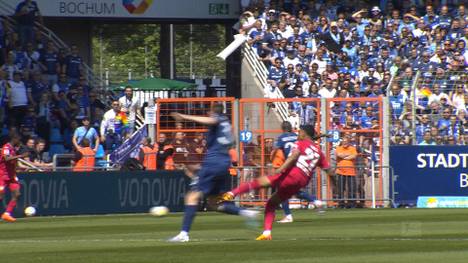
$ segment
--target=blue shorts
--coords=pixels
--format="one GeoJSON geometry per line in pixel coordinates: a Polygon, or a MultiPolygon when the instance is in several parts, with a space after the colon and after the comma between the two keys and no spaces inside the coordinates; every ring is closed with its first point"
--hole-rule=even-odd
{"type": "Polygon", "coordinates": [[[191,191],[200,191],[206,196],[213,195],[217,195],[229,191],[231,187],[231,176],[229,175],[230,161],[225,164],[221,162],[222,163],[203,163],[201,168],[197,174],[197,177],[193,181],[191,185],[191,191]]]}

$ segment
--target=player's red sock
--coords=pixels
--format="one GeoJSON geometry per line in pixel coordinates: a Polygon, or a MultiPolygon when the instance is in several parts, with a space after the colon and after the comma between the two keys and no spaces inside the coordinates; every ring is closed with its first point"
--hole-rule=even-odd
{"type": "Polygon", "coordinates": [[[273,204],[274,203],[270,200],[268,200],[268,201],[265,208],[264,227],[264,230],[270,230],[271,232],[273,221],[274,223],[275,216],[275,212],[277,205],[273,204]]]}
{"type": "Polygon", "coordinates": [[[231,191],[235,196],[248,192],[252,190],[255,190],[261,187],[260,186],[259,181],[255,180],[254,181],[243,183],[238,187],[234,189],[231,191]]]}
{"type": "Polygon", "coordinates": [[[10,200],[10,201],[7,206],[6,211],[6,212],[11,214],[12,213],[14,208],[16,207],[17,201],[15,200],[10,200]]]}

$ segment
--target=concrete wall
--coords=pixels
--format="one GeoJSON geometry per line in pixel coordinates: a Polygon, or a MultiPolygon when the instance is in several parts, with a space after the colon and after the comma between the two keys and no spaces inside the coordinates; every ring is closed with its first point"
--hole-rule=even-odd
{"type": "MultiPolygon", "coordinates": [[[[245,58],[244,58],[242,62],[241,68],[242,82],[241,88],[242,94],[242,98],[264,98],[263,88],[260,83],[257,79],[253,70],[245,58]]],[[[245,104],[244,116],[249,118],[249,125],[248,129],[251,130],[260,129],[260,125],[261,121],[260,119],[261,115],[260,108],[258,103],[254,104],[245,104]]],[[[264,129],[271,130],[279,130],[282,122],[283,121],[279,115],[274,108],[269,109],[266,105],[263,107],[264,121],[264,129]]],[[[265,134],[266,137],[274,138],[279,135],[275,133],[270,134],[265,134]]],[[[243,130],[248,127],[242,127],[243,130]]]]}

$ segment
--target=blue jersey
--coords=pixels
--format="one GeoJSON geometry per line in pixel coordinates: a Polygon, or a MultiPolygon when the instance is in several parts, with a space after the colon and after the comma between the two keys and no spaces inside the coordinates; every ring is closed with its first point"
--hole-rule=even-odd
{"type": "Polygon", "coordinates": [[[81,57],[77,56],[70,55],[67,57],[66,64],[67,65],[66,72],[67,76],[74,78],[79,78],[80,76],[80,66],[82,62],[82,61],[81,57]]]}
{"type": "Polygon", "coordinates": [[[278,137],[276,144],[276,148],[281,149],[286,157],[288,157],[291,149],[297,141],[297,134],[292,132],[285,132],[278,137]]]}
{"type": "Polygon", "coordinates": [[[216,118],[217,122],[215,125],[210,126],[209,130],[207,134],[207,150],[206,159],[216,159],[217,162],[220,161],[219,158],[223,158],[222,161],[226,160],[224,159],[231,160],[228,152],[233,143],[232,128],[229,120],[226,116],[222,115],[215,115],[214,118],[216,118]]]}
{"type": "Polygon", "coordinates": [[[42,62],[46,67],[46,71],[45,69],[46,74],[54,75],[58,73],[57,71],[58,59],[58,55],[55,53],[50,53],[46,52],[42,58],[42,62]]]}
{"type": "Polygon", "coordinates": [[[404,96],[401,94],[400,94],[396,96],[390,96],[389,98],[391,109],[392,107],[394,117],[398,117],[397,118],[402,114],[405,101],[404,96]]]}

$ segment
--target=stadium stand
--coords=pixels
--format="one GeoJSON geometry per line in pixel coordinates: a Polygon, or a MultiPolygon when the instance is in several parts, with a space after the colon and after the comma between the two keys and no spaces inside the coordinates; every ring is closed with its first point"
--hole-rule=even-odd
{"type": "MultiPolygon", "coordinates": [[[[239,32],[248,36],[248,47],[244,47],[244,53],[253,52],[262,64],[255,67],[264,69],[264,95],[271,98],[355,98],[383,96],[389,98],[392,124],[391,144],[421,144],[424,131],[430,131],[429,144],[444,145],[467,145],[468,122],[467,115],[467,105],[468,29],[466,8],[463,4],[434,6],[421,4],[413,5],[408,1],[400,3],[389,1],[385,7],[370,6],[360,1],[325,1],[246,1],[245,9],[241,17],[239,32]]],[[[351,115],[350,125],[366,129],[372,126],[372,120],[364,117],[367,105],[351,105],[350,112],[346,112],[346,107],[340,107],[335,113],[342,116],[351,115]]],[[[288,116],[282,115],[283,119],[303,118],[292,102],[288,108],[288,116]]],[[[344,118],[339,118],[335,125],[343,125],[344,118]]],[[[256,74],[261,78],[263,70],[255,69],[256,74]]]]}
{"type": "MultiPolygon", "coordinates": [[[[435,6],[392,4],[380,7],[349,1],[345,3],[313,1],[249,1],[240,19],[240,32],[248,37],[249,48],[244,48],[245,54],[258,58],[255,71],[264,88],[266,98],[372,98],[383,96],[389,99],[392,123],[390,143],[395,144],[422,144],[427,130],[427,144],[450,145],[467,145],[467,70],[468,53],[466,47],[468,40],[467,14],[463,5],[435,6]]],[[[74,149],[70,140],[82,117],[88,117],[92,126],[98,131],[103,115],[111,106],[110,102],[119,96],[102,96],[101,81],[92,74],[92,70],[81,59],[76,46],[69,47],[42,24],[40,16],[34,10],[32,32],[25,40],[24,20],[19,25],[17,11],[10,9],[12,17],[0,17],[0,117],[4,134],[10,131],[19,131],[24,138],[35,137],[44,138],[50,155],[70,152],[74,149]],[[15,73],[20,73],[18,82],[14,80],[15,73]]],[[[367,149],[371,141],[376,139],[369,130],[382,119],[372,112],[374,104],[340,101],[332,105],[331,128],[344,132],[350,128],[364,131],[352,141],[367,149]]],[[[308,122],[315,122],[316,105],[304,103],[282,103],[275,106],[282,118],[298,125],[308,122]]],[[[137,94],[142,102],[151,97],[179,98],[206,97],[207,87],[225,86],[216,79],[210,80],[196,80],[197,90],[173,94],[165,92],[137,94]]],[[[211,89],[212,96],[224,96],[225,90],[211,89]]]]}
{"type": "MultiPolygon", "coordinates": [[[[46,150],[51,157],[57,154],[68,154],[75,151],[72,140],[75,131],[81,124],[81,120],[86,117],[90,120],[90,126],[99,131],[105,112],[112,108],[112,100],[119,98],[122,94],[105,89],[113,81],[106,78],[102,80],[95,76],[91,68],[84,62],[76,45],[69,46],[44,25],[38,8],[33,4],[29,5],[22,1],[18,1],[18,6],[14,7],[4,2],[0,3],[0,9],[11,16],[0,16],[0,120],[3,136],[15,131],[21,134],[24,144],[30,138],[43,138],[46,143],[46,150]],[[13,80],[16,73],[19,79],[13,80]]],[[[226,92],[224,80],[214,78],[193,80],[197,85],[196,89],[182,92],[176,91],[158,91],[136,92],[137,99],[144,102],[141,117],[148,102],[154,98],[185,97],[203,97],[207,96],[220,97],[225,96],[226,92]]],[[[106,160],[105,156],[101,156],[104,150],[100,147],[97,165],[106,160]]]]}

